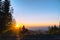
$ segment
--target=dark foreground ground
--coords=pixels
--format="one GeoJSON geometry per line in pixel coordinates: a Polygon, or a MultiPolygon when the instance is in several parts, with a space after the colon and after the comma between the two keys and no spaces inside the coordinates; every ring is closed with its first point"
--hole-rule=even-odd
{"type": "MultiPolygon", "coordinates": [[[[18,37],[21,39],[19,40],[60,40],[60,35],[26,35],[22,37],[18,37]]],[[[17,37],[15,36],[10,36],[12,35],[8,36],[4,35],[6,36],[0,36],[0,40],[17,40],[17,37]]]]}

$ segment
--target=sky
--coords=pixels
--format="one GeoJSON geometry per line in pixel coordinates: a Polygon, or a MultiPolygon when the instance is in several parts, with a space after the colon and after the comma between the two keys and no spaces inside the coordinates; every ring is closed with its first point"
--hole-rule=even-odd
{"type": "Polygon", "coordinates": [[[14,17],[16,21],[21,23],[22,24],[26,26],[43,26],[54,25],[58,25],[60,18],[59,14],[60,16],[60,1],[58,0],[11,0],[11,8],[12,6],[14,10],[13,13],[13,19],[14,17]]]}

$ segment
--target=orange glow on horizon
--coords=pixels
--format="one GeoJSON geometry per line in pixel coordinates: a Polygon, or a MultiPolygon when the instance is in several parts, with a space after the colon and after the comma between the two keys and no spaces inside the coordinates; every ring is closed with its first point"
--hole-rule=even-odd
{"type": "Polygon", "coordinates": [[[27,27],[30,27],[28,26],[32,27],[36,26],[34,27],[39,26],[51,26],[55,25],[58,26],[60,24],[54,23],[43,23],[45,24],[41,23],[37,23],[33,24],[23,24],[27,27]]]}
{"type": "Polygon", "coordinates": [[[40,22],[36,22],[32,23],[34,22],[30,22],[20,21],[20,18],[19,20],[17,19],[15,20],[18,22],[20,22],[20,24],[24,24],[24,26],[29,27],[29,26],[32,27],[36,26],[34,27],[39,26],[51,26],[55,25],[58,26],[59,24],[60,23],[56,21],[50,22],[42,22],[38,23],[40,22]]]}

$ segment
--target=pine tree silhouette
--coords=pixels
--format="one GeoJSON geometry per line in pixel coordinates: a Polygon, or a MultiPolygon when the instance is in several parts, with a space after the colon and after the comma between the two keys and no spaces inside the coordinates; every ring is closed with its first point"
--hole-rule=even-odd
{"type": "Polygon", "coordinates": [[[4,3],[4,11],[5,13],[9,13],[10,5],[10,1],[9,0],[5,0],[4,3]]]}
{"type": "Polygon", "coordinates": [[[12,23],[12,15],[10,11],[9,13],[10,9],[10,1],[8,0],[2,1],[0,0],[0,2],[2,2],[0,5],[0,7],[2,7],[4,8],[0,8],[0,33],[4,30],[10,27],[12,23]],[[1,6],[1,5],[2,5],[3,6],[1,6]],[[1,12],[1,10],[2,10],[2,11],[1,12]]]}
{"type": "Polygon", "coordinates": [[[59,22],[59,35],[60,33],[60,20],[59,22]]]}
{"type": "Polygon", "coordinates": [[[23,35],[24,34],[28,32],[28,28],[27,30],[23,24],[22,31],[23,35]]]}
{"type": "Polygon", "coordinates": [[[1,10],[1,0],[0,1],[0,12],[1,10]]]}

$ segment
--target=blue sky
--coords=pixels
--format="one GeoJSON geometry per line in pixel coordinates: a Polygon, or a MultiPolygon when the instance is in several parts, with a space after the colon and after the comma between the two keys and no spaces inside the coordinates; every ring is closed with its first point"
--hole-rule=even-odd
{"type": "Polygon", "coordinates": [[[44,24],[42,25],[46,24],[48,25],[49,24],[53,24],[51,25],[56,24],[57,25],[60,19],[60,15],[59,17],[60,13],[60,1],[58,0],[11,0],[11,4],[14,9],[13,17],[17,20],[15,21],[17,21],[25,25],[28,25],[26,24],[32,25],[36,24],[39,25],[37,24],[41,25],[44,24]]]}

